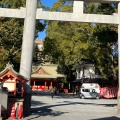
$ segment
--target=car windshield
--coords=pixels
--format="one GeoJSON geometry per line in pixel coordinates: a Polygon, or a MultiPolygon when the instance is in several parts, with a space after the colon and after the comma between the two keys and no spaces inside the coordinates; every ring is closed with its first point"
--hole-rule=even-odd
{"type": "Polygon", "coordinates": [[[82,89],[83,92],[90,92],[95,93],[97,91],[94,89],[82,89]]]}

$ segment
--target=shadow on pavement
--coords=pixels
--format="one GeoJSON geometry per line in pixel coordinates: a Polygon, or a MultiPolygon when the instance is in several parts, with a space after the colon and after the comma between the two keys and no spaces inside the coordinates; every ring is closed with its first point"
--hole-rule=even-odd
{"type": "MultiPolygon", "coordinates": [[[[64,103],[62,103],[55,105],[48,105],[45,103],[43,103],[39,101],[39,103],[37,100],[37,105],[40,104],[38,105],[43,105],[45,106],[31,108],[29,113],[28,113],[23,117],[29,117],[29,116],[31,117],[26,120],[30,120],[38,118],[38,120],[41,116],[42,117],[46,116],[44,117],[49,116],[47,117],[51,116],[54,117],[63,115],[64,114],[69,113],[67,112],[56,111],[52,110],[53,107],[62,106],[70,105],[79,104],[89,105],[90,104],[97,105],[99,104],[91,103],[77,102],[64,101],[64,103]]],[[[120,120],[120,118],[113,116],[111,117],[107,117],[103,118],[93,119],[91,120],[120,120]]],[[[33,103],[36,103],[36,101],[32,101],[32,104],[36,105],[33,103]]],[[[104,105],[106,108],[106,105],[105,104],[101,104],[104,105]]],[[[111,103],[109,106],[111,107],[111,103]]]]}
{"type": "MultiPolygon", "coordinates": [[[[75,98],[79,99],[79,96],[74,94],[73,94],[59,93],[54,95],[54,99],[75,99],[75,98]]],[[[63,101],[65,102],[69,102],[71,104],[83,104],[88,105],[89,104],[98,105],[102,106],[100,105],[107,107],[113,107],[118,105],[116,104],[103,104],[105,103],[101,104],[91,103],[93,102],[89,103],[81,102],[83,103],[79,102],[76,103],[76,102],[71,103],[70,101],[63,101]]],[[[50,92],[48,91],[38,91],[34,92],[33,96],[45,96],[49,98],[51,97],[50,92]]],[[[39,104],[37,105],[44,104],[46,103],[40,103],[40,101],[32,101],[33,107],[35,103],[35,105],[39,104]]],[[[97,99],[90,99],[94,101],[95,100],[97,99]]]]}
{"type": "Polygon", "coordinates": [[[115,117],[113,116],[111,117],[102,118],[94,119],[91,120],[120,120],[120,118],[119,117],[115,117]]]}
{"type": "MultiPolygon", "coordinates": [[[[69,112],[62,112],[58,110],[55,111],[51,108],[59,106],[66,106],[80,104],[88,105],[99,106],[97,105],[107,107],[113,107],[117,105],[118,104],[105,104],[93,103],[92,101],[90,102],[84,102],[84,100],[81,102],[73,102],[69,101],[69,99],[78,98],[78,96],[76,95],[72,95],[74,94],[70,95],[70,96],[64,93],[59,93],[61,94],[57,94],[54,96],[54,100],[57,99],[61,99],[68,98],[64,100],[66,101],[59,102],[59,104],[47,105],[49,104],[40,101],[34,100],[36,101],[32,100],[32,107],[34,108],[31,108],[29,113],[25,113],[27,114],[23,117],[27,117],[30,116],[29,119],[26,120],[30,120],[38,118],[36,119],[38,119],[43,116],[50,116],[54,117],[63,115],[64,114],[69,112]],[[45,106],[42,106],[43,105],[45,106]]],[[[46,92],[38,92],[33,94],[33,96],[42,96],[51,97],[50,94],[50,92],[48,91],[46,92]]],[[[93,119],[91,120],[120,120],[120,118],[118,117],[113,116],[111,117],[107,117],[103,118],[93,119]]]]}
{"type": "Polygon", "coordinates": [[[30,105],[35,106],[40,105],[38,106],[42,105],[45,105],[47,103],[43,103],[39,101],[33,101],[32,99],[32,104],[30,105]]]}
{"type": "MultiPolygon", "coordinates": [[[[27,114],[24,116],[28,116],[31,115],[36,114],[40,116],[44,116],[48,115],[53,116],[59,116],[67,112],[61,112],[57,111],[57,112],[52,110],[51,108],[59,106],[64,106],[75,105],[79,104],[90,105],[98,106],[98,105],[102,106],[101,105],[105,107],[108,106],[109,107],[113,107],[117,104],[98,104],[90,102],[91,103],[85,103],[84,101],[82,102],[77,102],[63,101],[61,104],[59,101],[59,104],[49,105],[47,105],[47,104],[40,101],[33,101],[32,99],[32,104],[33,108],[31,108],[29,113],[25,113],[27,114]],[[41,106],[39,105],[45,105],[43,106],[39,107],[41,106]]],[[[99,119],[97,120],[101,120],[103,119],[99,119]]],[[[111,118],[110,120],[112,120],[111,118]]]]}
{"type": "MultiPolygon", "coordinates": [[[[30,116],[32,117],[26,120],[31,120],[36,118],[40,118],[42,116],[46,116],[44,117],[49,116],[53,116],[51,117],[59,116],[63,114],[68,113],[68,112],[54,111],[50,108],[56,106],[54,105],[49,105],[47,106],[48,105],[39,107],[32,108],[31,107],[30,112],[25,114],[24,117],[26,117],[30,116]],[[33,116],[34,114],[35,116],[36,117],[33,116]]],[[[43,103],[39,101],[40,102],[37,102],[37,105],[39,103],[39,105],[42,105],[46,103],[43,103]]],[[[36,101],[32,101],[32,104],[36,102],[36,101]]]]}

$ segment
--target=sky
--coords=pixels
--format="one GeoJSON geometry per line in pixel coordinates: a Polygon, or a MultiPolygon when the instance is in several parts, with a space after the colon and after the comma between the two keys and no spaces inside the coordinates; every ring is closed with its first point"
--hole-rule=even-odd
{"type": "MultiPolygon", "coordinates": [[[[41,0],[42,4],[46,6],[52,7],[54,5],[54,1],[55,2],[59,0],[41,0]]],[[[43,32],[39,32],[38,35],[37,41],[38,40],[44,40],[46,36],[46,31],[44,30],[43,32]]]]}

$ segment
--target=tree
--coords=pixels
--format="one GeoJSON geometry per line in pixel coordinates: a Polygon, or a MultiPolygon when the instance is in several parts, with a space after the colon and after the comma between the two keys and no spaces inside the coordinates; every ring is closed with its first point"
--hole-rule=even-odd
{"type": "Polygon", "coordinates": [[[1,61],[0,63],[4,65],[5,64],[8,62],[19,63],[20,55],[21,44],[22,40],[21,41],[22,37],[22,28],[18,26],[20,26],[20,25],[19,21],[16,21],[12,20],[12,19],[8,21],[7,19],[6,22],[4,18],[1,18],[0,21],[0,45],[2,52],[0,54],[1,61]]]}
{"type": "MultiPolygon", "coordinates": [[[[85,52],[89,46],[90,38],[91,40],[90,33],[92,34],[91,27],[94,27],[91,25],[90,27],[90,24],[86,23],[80,24],[82,23],[64,22],[60,21],[56,22],[57,21],[53,21],[48,23],[47,34],[47,39],[49,38],[49,42],[49,44],[51,40],[53,44],[51,45],[52,49],[50,51],[49,46],[50,47],[47,43],[48,42],[45,38],[45,42],[46,41],[44,45],[46,54],[51,54],[49,55],[53,57],[52,58],[56,59],[56,62],[60,64],[61,67],[62,65],[63,71],[65,74],[69,74],[72,69],[73,71],[73,66],[78,64],[84,56],[85,57],[85,52]],[[89,30],[87,30],[87,27],[89,27],[89,30]],[[49,49],[48,51],[47,48],[49,49]],[[53,54],[54,52],[54,56],[53,54]],[[84,55],[83,54],[84,52],[84,55]]],[[[60,1],[59,0],[57,4],[56,2],[52,9],[53,10],[58,9],[56,10],[64,11],[68,11],[67,6],[68,8],[68,5],[66,5],[66,2],[64,3],[60,1]]],[[[72,3],[69,7],[70,12],[72,10],[72,3]],[[71,10],[70,9],[71,7],[71,10]]]]}
{"type": "MultiPolygon", "coordinates": [[[[0,18],[0,51],[1,49],[0,56],[0,70],[1,70],[5,67],[6,63],[10,62],[10,63],[14,64],[14,67],[18,72],[19,68],[20,60],[21,48],[22,42],[23,30],[24,20],[22,19],[3,18],[0,18]]],[[[25,7],[26,3],[26,0],[4,0],[0,1],[0,6],[4,8],[17,8],[19,9],[21,7],[25,7]]],[[[36,34],[35,38],[36,37],[39,35],[37,34],[39,31],[43,31],[44,27],[45,29],[45,24],[43,24],[38,20],[37,19],[36,26],[36,34]]],[[[39,2],[38,7],[40,7],[43,5],[40,3],[39,2]]]]}
{"type": "MultiPolygon", "coordinates": [[[[52,59],[56,59],[56,62],[61,65],[65,74],[68,74],[68,70],[70,70],[74,69],[73,65],[74,66],[80,63],[84,60],[89,60],[94,61],[95,65],[101,70],[103,76],[107,78],[108,78],[110,73],[114,73],[115,68],[114,68],[113,64],[112,53],[112,44],[117,41],[117,26],[113,25],[90,23],[80,23],[56,21],[50,21],[49,23],[48,21],[47,35],[47,39],[44,45],[45,45],[45,52],[50,55],[52,59]],[[49,48],[48,50],[49,46],[47,42],[51,43],[51,40],[53,44],[52,44],[50,50],[49,48]],[[105,52],[102,51],[104,50],[105,52]],[[52,54],[54,53],[55,55],[52,54]],[[68,66],[73,66],[71,67],[68,66]],[[69,68],[67,69],[64,68],[69,68]],[[107,70],[106,72],[104,71],[107,70]]],[[[116,5],[114,4],[101,4],[85,3],[85,7],[84,12],[87,13],[92,13],[111,14],[116,11],[116,5]]],[[[55,3],[52,9],[54,11],[67,11],[71,12],[72,10],[72,3],[63,2],[60,0],[59,1],[55,3]]]]}
{"type": "MultiPolygon", "coordinates": [[[[114,59],[113,52],[113,44],[117,42],[118,38],[117,31],[117,25],[100,24],[96,24],[96,28],[94,34],[95,37],[97,41],[97,45],[100,49],[100,53],[102,53],[102,55],[98,56],[97,64],[102,73],[102,75],[110,80],[116,80],[116,82],[114,81],[112,82],[113,84],[117,82],[118,76],[117,78],[118,69],[118,65],[117,67],[118,60],[116,59],[114,59]],[[103,50],[104,52],[104,53],[102,52],[103,50]]],[[[98,7],[97,13],[98,11],[98,13],[109,14],[111,15],[112,14],[115,12],[116,12],[117,8],[115,4],[99,4],[98,7]]]]}

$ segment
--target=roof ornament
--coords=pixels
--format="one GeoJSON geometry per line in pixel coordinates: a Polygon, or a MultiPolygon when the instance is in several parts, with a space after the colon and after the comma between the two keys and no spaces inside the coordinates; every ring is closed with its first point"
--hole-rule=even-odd
{"type": "Polygon", "coordinates": [[[7,68],[13,68],[15,66],[9,61],[6,65],[7,68]]]}

